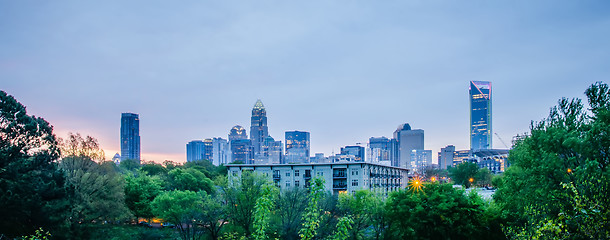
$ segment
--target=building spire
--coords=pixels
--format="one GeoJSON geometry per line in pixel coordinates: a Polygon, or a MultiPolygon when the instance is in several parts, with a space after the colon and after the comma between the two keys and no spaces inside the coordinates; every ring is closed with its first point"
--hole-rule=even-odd
{"type": "Polygon", "coordinates": [[[265,109],[263,104],[261,100],[259,99],[258,99],[255,104],[253,109],[259,110],[263,110],[265,109]]]}

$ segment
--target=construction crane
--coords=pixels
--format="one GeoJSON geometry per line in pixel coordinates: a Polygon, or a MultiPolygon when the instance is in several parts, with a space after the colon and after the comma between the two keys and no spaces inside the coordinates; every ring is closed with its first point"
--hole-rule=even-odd
{"type": "Polygon", "coordinates": [[[504,146],[508,149],[510,148],[507,146],[507,145],[499,135],[495,132],[494,133],[504,146]]]}

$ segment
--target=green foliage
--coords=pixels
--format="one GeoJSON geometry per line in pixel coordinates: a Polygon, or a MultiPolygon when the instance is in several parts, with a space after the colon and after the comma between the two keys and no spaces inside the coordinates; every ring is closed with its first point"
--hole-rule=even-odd
{"type": "Polygon", "coordinates": [[[62,143],[62,147],[64,156],[60,162],[60,167],[66,174],[66,186],[71,189],[70,202],[70,210],[69,221],[72,237],[79,238],[86,238],[90,232],[86,230],[89,224],[97,223],[107,221],[114,221],[126,218],[128,212],[124,202],[124,179],[119,173],[114,163],[109,161],[97,163],[94,160],[103,156],[103,152],[99,149],[99,145],[95,139],[91,137],[83,138],[78,134],[70,134],[68,140],[62,143]]]}
{"type": "Polygon", "coordinates": [[[298,232],[302,223],[302,217],[308,202],[306,189],[296,187],[283,190],[284,191],[278,193],[275,212],[273,220],[273,227],[278,230],[280,239],[299,239],[298,232]]]}
{"type": "Polygon", "coordinates": [[[354,222],[351,217],[348,215],[340,218],[337,224],[337,230],[332,238],[332,240],[338,240],[357,239],[355,238],[350,238],[351,236],[350,231],[354,222]]]}
{"type": "Polygon", "coordinates": [[[363,231],[372,225],[377,223],[372,220],[379,220],[377,214],[379,214],[379,207],[383,207],[383,202],[380,197],[369,191],[365,190],[361,190],[351,194],[341,194],[338,199],[339,204],[338,205],[339,209],[347,216],[351,216],[350,219],[351,222],[350,227],[350,235],[351,239],[356,239],[365,237],[363,231]]]}
{"type": "Polygon", "coordinates": [[[176,167],[168,173],[169,189],[172,190],[181,190],[200,191],[204,191],[208,193],[213,193],[214,189],[212,179],[207,178],[205,174],[193,168],[184,169],[176,167]]]}
{"type": "Polygon", "coordinates": [[[204,228],[208,233],[211,239],[215,240],[219,238],[221,229],[226,225],[228,216],[227,207],[223,198],[218,195],[214,196],[210,195],[206,195],[203,199],[203,207],[202,205],[200,220],[204,228]]]}
{"type": "Polygon", "coordinates": [[[316,232],[319,226],[320,222],[320,214],[321,210],[318,203],[323,196],[324,186],[324,180],[321,178],[315,178],[310,186],[309,201],[308,205],[303,216],[303,220],[302,227],[299,231],[299,235],[303,240],[307,240],[312,239],[316,236],[316,232]]]}
{"type": "Polygon", "coordinates": [[[142,164],[140,171],[146,173],[147,175],[154,176],[161,176],[163,177],[167,175],[168,171],[163,165],[152,162],[148,162],[144,164],[142,164]]]}
{"type": "Polygon", "coordinates": [[[254,208],[256,201],[262,194],[262,186],[268,184],[268,181],[265,177],[246,171],[242,173],[241,179],[238,179],[223,189],[223,194],[227,203],[230,222],[244,232],[245,236],[249,238],[253,231],[254,213],[254,208]]]}
{"type": "Polygon", "coordinates": [[[471,178],[474,180],[473,183],[475,183],[477,174],[479,172],[479,168],[476,163],[465,162],[449,169],[449,174],[453,181],[457,184],[464,186],[468,189],[471,185],[471,182],[469,181],[471,178]]]}
{"type": "Polygon", "coordinates": [[[485,213],[486,207],[484,202],[475,194],[465,196],[463,190],[455,189],[449,184],[433,184],[424,184],[424,193],[415,193],[405,190],[392,193],[386,203],[386,210],[391,223],[387,237],[391,239],[495,239],[504,237],[498,226],[492,226],[493,221],[485,213]]]}
{"type": "Polygon", "coordinates": [[[189,239],[196,239],[200,237],[203,232],[199,229],[197,220],[201,214],[201,210],[203,207],[203,199],[201,194],[188,190],[184,191],[178,190],[165,192],[156,197],[152,203],[153,213],[164,220],[173,224],[179,229],[181,238],[186,240],[189,239]]]}
{"type": "Polygon", "coordinates": [[[254,209],[254,221],[253,225],[254,229],[253,238],[256,240],[264,240],[269,239],[267,231],[269,231],[270,219],[271,211],[274,206],[274,197],[278,189],[270,184],[262,186],[262,192],[260,197],[256,201],[254,209]]]}
{"type": "Polygon", "coordinates": [[[213,165],[211,161],[205,160],[200,160],[196,161],[188,162],[184,164],[184,168],[193,168],[201,172],[202,172],[211,179],[213,179],[220,176],[226,176],[227,174],[227,168],[224,166],[217,166],[213,165]]]}
{"type": "Polygon", "coordinates": [[[597,239],[608,238],[607,230],[600,230],[610,228],[608,223],[610,206],[608,182],[610,172],[608,168],[610,148],[610,94],[608,86],[602,83],[597,83],[589,87],[585,93],[588,99],[590,112],[586,111],[580,99],[561,99],[556,107],[552,108],[548,117],[539,122],[532,124],[530,134],[518,142],[510,153],[509,160],[512,164],[498,183],[498,190],[493,197],[512,218],[511,227],[507,229],[511,237],[525,237],[536,238],[540,236],[555,238],[567,238],[572,239],[593,238],[597,239]]]}
{"type": "Polygon", "coordinates": [[[126,182],[124,190],[125,194],[125,200],[126,206],[130,209],[132,214],[137,218],[141,217],[146,218],[150,218],[154,217],[152,210],[151,204],[155,197],[161,193],[162,185],[161,181],[158,177],[153,177],[143,174],[136,176],[127,174],[125,178],[126,182]]]}
{"type": "Polygon", "coordinates": [[[0,210],[0,233],[10,237],[15,237],[31,233],[40,227],[57,231],[62,227],[66,215],[67,197],[64,182],[64,174],[57,166],[56,161],[60,155],[57,141],[50,124],[41,118],[27,115],[25,107],[4,91],[0,91],[0,202],[2,206],[0,210]]]}
{"type": "Polygon", "coordinates": [[[136,159],[123,159],[125,160],[121,160],[119,166],[123,173],[124,172],[131,172],[133,173],[137,171],[141,166],[136,159]]]}
{"type": "Polygon", "coordinates": [[[49,232],[44,230],[41,228],[40,228],[36,230],[34,234],[27,236],[22,236],[21,239],[24,240],[47,240],[51,238],[52,236],[49,232]]]}

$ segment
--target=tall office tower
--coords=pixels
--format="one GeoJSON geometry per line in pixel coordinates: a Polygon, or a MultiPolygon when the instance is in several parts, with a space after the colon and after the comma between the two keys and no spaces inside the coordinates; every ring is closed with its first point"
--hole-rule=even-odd
{"type": "Polygon", "coordinates": [[[471,81],[469,86],[470,100],[470,146],[471,150],[486,149],[492,149],[492,94],[491,83],[486,81],[471,81]]]}
{"type": "Polygon", "coordinates": [[[448,168],[446,167],[451,166],[452,166],[455,153],[455,146],[451,145],[449,145],[441,149],[438,155],[438,160],[439,168],[443,170],[448,168]]]}
{"type": "Polygon", "coordinates": [[[418,129],[412,130],[410,125],[407,123],[400,125],[394,133],[394,137],[396,146],[392,150],[396,151],[395,156],[394,164],[398,164],[397,167],[408,168],[411,166],[411,154],[412,150],[424,150],[424,130],[418,129]]]}
{"type": "Polygon", "coordinates": [[[285,146],[286,156],[285,163],[308,163],[310,155],[310,133],[302,131],[286,131],[285,134],[285,139],[286,143],[285,146]]]}
{"type": "Polygon", "coordinates": [[[236,139],[231,141],[230,142],[231,152],[232,156],[231,157],[231,161],[237,163],[250,164],[254,164],[253,148],[251,142],[251,140],[247,139],[236,139]]]}
{"type": "Polygon", "coordinates": [[[206,147],[203,141],[199,140],[195,140],[188,142],[186,146],[187,158],[187,162],[196,161],[204,159],[206,159],[205,157],[206,147]]]}
{"type": "Polygon", "coordinates": [[[260,157],[255,160],[257,163],[264,164],[278,164],[282,163],[283,153],[283,147],[281,141],[275,141],[271,136],[265,137],[262,147],[260,157]]]}
{"type": "Polygon", "coordinates": [[[346,146],[341,148],[341,155],[350,155],[354,156],[354,161],[359,162],[364,162],[365,158],[365,151],[364,147],[358,146],[346,146]]]}
{"type": "Polygon", "coordinates": [[[430,150],[415,149],[411,151],[411,160],[412,158],[410,169],[412,169],[419,173],[423,173],[424,169],[428,166],[432,166],[432,151],[430,150]]]}
{"type": "Polygon", "coordinates": [[[229,144],[227,140],[222,138],[213,138],[212,141],[212,163],[217,166],[224,165],[230,163],[230,153],[229,144]]]}
{"type": "Polygon", "coordinates": [[[139,123],[139,115],[132,113],[122,113],[121,118],[121,128],[120,132],[121,150],[121,161],[128,159],[136,160],[139,165],[140,161],[140,146],[139,123]]]}
{"type": "Polygon", "coordinates": [[[112,161],[117,165],[121,164],[120,163],[120,157],[119,153],[117,153],[113,156],[112,161]]]}
{"type": "Polygon", "coordinates": [[[229,135],[228,136],[229,141],[235,140],[238,139],[248,139],[246,131],[243,127],[239,125],[235,125],[230,131],[229,135]]]}
{"type": "Polygon", "coordinates": [[[247,136],[246,130],[242,126],[236,125],[230,131],[229,135],[228,135],[231,153],[231,162],[238,162],[246,164],[253,164],[253,149],[251,140],[247,136]]]}
{"type": "Polygon", "coordinates": [[[471,150],[458,150],[454,152],[454,156],[452,165],[455,166],[462,163],[469,161],[469,160],[471,157],[471,150]]]}
{"type": "Polygon", "coordinates": [[[211,139],[205,139],[204,141],[203,139],[204,149],[204,155],[203,159],[210,161],[210,162],[213,161],[213,140],[211,139]]]}
{"type": "Polygon", "coordinates": [[[254,153],[256,159],[264,159],[265,157],[263,151],[262,153],[263,146],[265,139],[269,136],[267,122],[266,111],[260,99],[258,99],[255,104],[252,110],[251,122],[250,139],[252,142],[254,153]]]}
{"type": "Polygon", "coordinates": [[[376,138],[372,136],[369,140],[368,147],[367,160],[368,162],[389,164],[391,153],[391,140],[385,137],[380,137],[376,138]]]}

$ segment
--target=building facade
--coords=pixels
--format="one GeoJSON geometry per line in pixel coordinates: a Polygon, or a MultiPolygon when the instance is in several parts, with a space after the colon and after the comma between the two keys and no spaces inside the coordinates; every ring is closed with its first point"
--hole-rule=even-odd
{"type": "Polygon", "coordinates": [[[229,185],[240,179],[242,174],[247,171],[253,172],[262,175],[272,182],[282,190],[293,188],[308,188],[312,180],[317,177],[324,179],[325,185],[325,190],[335,194],[344,193],[353,193],[356,191],[365,189],[384,194],[401,189],[406,188],[408,181],[408,171],[407,169],[362,162],[351,162],[347,163],[321,163],[299,164],[265,164],[261,165],[251,164],[231,164],[227,165],[228,171],[229,185]]]}
{"type": "Polygon", "coordinates": [[[391,142],[389,138],[383,137],[370,137],[368,145],[367,157],[366,162],[376,163],[384,165],[391,165],[390,161],[391,159],[391,142]]]}
{"type": "Polygon", "coordinates": [[[285,134],[285,149],[286,153],[285,158],[285,163],[308,163],[310,156],[310,133],[302,131],[286,131],[285,134]]]}
{"type": "Polygon", "coordinates": [[[392,148],[394,152],[393,157],[395,158],[393,162],[393,166],[397,166],[403,168],[407,168],[411,167],[411,152],[414,150],[424,150],[424,130],[420,129],[411,129],[411,126],[407,123],[400,125],[394,133],[394,143],[396,146],[392,148]]]}
{"type": "Polygon", "coordinates": [[[353,156],[354,161],[357,162],[364,162],[365,160],[365,148],[360,146],[346,146],[341,148],[341,155],[348,155],[353,156]]]}
{"type": "Polygon", "coordinates": [[[187,143],[186,148],[187,162],[190,162],[205,159],[205,151],[206,149],[203,141],[199,140],[194,140],[187,143]]]}
{"type": "Polygon", "coordinates": [[[128,159],[136,160],[140,164],[140,145],[139,122],[139,115],[132,113],[122,113],[121,118],[120,140],[121,142],[121,161],[128,159]]]}
{"type": "Polygon", "coordinates": [[[212,139],[212,163],[217,166],[224,165],[230,163],[230,150],[228,141],[225,139],[217,137],[212,139]]]}
{"type": "Polygon", "coordinates": [[[425,168],[432,165],[432,151],[430,150],[414,149],[411,153],[411,164],[410,169],[412,169],[412,172],[416,172],[422,174],[425,168]]]}
{"type": "Polygon", "coordinates": [[[442,169],[446,169],[453,164],[453,160],[455,153],[455,146],[453,145],[449,145],[441,149],[438,155],[438,160],[439,168],[442,169]]]}
{"type": "Polygon", "coordinates": [[[255,159],[259,159],[263,160],[268,158],[264,152],[264,143],[267,137],[269,136],[268,131],[266,111],[263,104],[259,98],[252,109],[251,122],[250,139],[252,143],[255,159]]]}
{"type": "Polygon", "coordinates": [[[491,83],[486,81],[471,81],[469,86],[470,104],[470,146],[471,150],[486,149],[492,149],[492,92],[491,83]]]}

